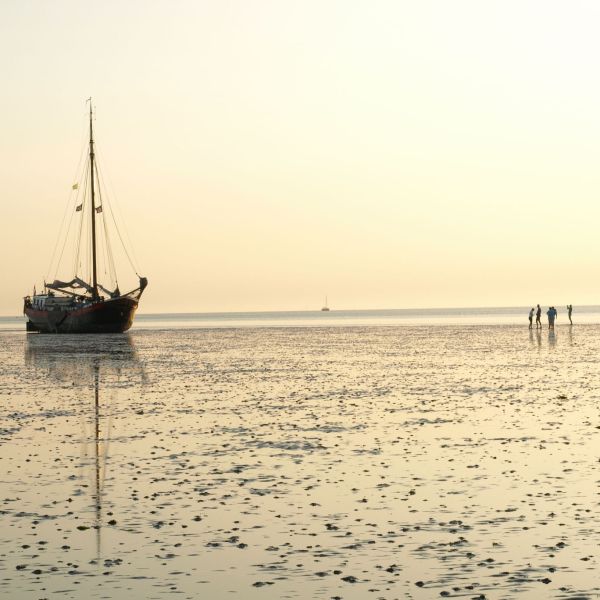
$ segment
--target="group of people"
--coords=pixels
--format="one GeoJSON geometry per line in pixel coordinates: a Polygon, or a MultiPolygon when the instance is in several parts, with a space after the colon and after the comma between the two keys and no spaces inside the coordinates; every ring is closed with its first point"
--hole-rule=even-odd
{"type": "MultiPolygon", "coordinates": [[[[542,328],[541,319],[542,309],[538,303],[537,309],[532,308],[529,312],[529,329],[533,329],[533,317],[535,314],[536,320],[535,319],[536,329],[542,328]]],[[[548,328],[552,330],[554,329],[554,325],[558,315],[557,309],[551,305],[546,313],[548,320],[548,328]]],[[[573,324],[572,319],[572,312],[573,308],[572,305],[567,305],[568,318],[571,325],[573,324]]]]}

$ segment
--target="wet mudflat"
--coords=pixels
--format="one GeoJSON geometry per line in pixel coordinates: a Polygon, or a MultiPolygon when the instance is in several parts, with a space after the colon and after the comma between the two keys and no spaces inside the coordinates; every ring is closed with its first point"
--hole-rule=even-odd
{"type": "Polygon", "coordinates": [[[378,599],[407,598],[596,598],[600,596],[599,558],[600,520],[600,327],[588,325],[535,333],[516,327],[363,327],[138,331],[126,336],[46,336],[5,333],[0,335],[0,596],[13,599],[48,598],[232,598],[257,599],[302,598],[378,599]]]}

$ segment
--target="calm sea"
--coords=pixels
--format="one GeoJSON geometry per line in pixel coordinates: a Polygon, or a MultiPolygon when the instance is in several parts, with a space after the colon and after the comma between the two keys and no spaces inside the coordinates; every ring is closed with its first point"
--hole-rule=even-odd
{"type": "MultiPolygon", "coordinates": [[[[212,328],[263,327],[311,327],[362,326],[375,325],[379,326],[420,325],[506,325],[527,324],[528,307],[478,307],[470,308],[391,309],[367,310],[296,311],[248,312],[137,314],[133,329],[212,328]]],[[[574,323],[584,324],[600,324],[600,306],[576,306],[573,313],[574,323]]],[[[0,331],[17,331],[24,330],[25,319],[21,315],[12,317],[0,317],[0,331]]],[[[561,325],[568,324],[566,307],[558,307],[559,314],[557,324],[561,325]]],[[[547,322],[544,309],[542,322],[547,322]]]]}

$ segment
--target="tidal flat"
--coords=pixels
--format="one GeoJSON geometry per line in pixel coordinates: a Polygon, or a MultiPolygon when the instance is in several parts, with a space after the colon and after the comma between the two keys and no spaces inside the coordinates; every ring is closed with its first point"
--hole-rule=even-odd
{"type": "Polygon", "coordinates": [[[422,326],[137,330],[127,335],[67,336],[0,333],[0,597],[15,599],[77,598],[145,600],[171,597],[221,599],[423,599],[444,597],[490,599],[590,599],[600,597],[599,555],[600,523],[600,326],[583,325],[536,332],[515,326],[422,326]]]}

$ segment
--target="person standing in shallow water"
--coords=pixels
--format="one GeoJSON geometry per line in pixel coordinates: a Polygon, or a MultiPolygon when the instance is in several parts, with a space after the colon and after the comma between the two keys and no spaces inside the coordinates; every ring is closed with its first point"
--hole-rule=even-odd
{"type": "Polygon", "coordinates": [[[572,312],[573,308],[572,305],[567,305],[568,317],[571,325],[573,324],[572,319],[572,312]]]}
{"type": "Polygon", "coordinates": [[[542,328],[541,319],[541,315],[542,311],[540,306],[541,305],[537,304],[536,319],[536,330],[537,328],[541,329],[542,328]]]}
{"type": "Polygon", "coordinates": [[[548,327],[550,330],[554,330],[554,324],[557,313],[553,306],[549,307],[549,308],[547,312],[548,322],[548,327]]]}
{"type": "Polygon", "coordinates": [[[535,311],[534,308],[531,308],[530,312],[529,310],[529,329],[532,329],[533,327],[533,316],[535,311]]]}

